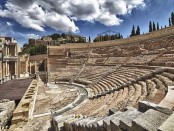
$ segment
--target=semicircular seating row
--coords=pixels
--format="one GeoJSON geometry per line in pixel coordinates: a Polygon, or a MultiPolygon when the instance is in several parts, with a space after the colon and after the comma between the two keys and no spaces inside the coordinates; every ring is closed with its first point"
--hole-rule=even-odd
{"type": "Polygon", "coordinates": [[[149,76],[146,74],[152,74],[152,70],[127,69],[125,68],[126,70],[121,69],[116,72],[114,72],[109,75],[108,76],[101,79],[97,82],[92,84],[87,87],[92,90],[92,94],[96,96],[92,97],[97,99],[91,99],[86,103],[83,104],[77,109],[72,110],[71,113],[75,113],[87,115],[96,115],[103,116],[106,114],[107,110],[111,108],[116,107],[116,109],[121,110],[128,106],[135,106],[135,108],[139,100],[145,100],[153,102],[158,104],[164,98],[167,91],[168,87],[174,85],[174,75],[172,72],[164,71],[157,72],[153,75],[149,75],[149,76]],[[141,76],[145,76],[145,75],[148,76],[143,78],[145,79],[141,79],[140,80],[141,76]],[[110,92],[109,91],[109,90],[114,90],[110,92]],[[120,86],[123,84],[125,86],[120,86]],[[129,81],[133,81],[132,83],[129,81]],[[135,80],[138,79],[138,81],[135,80]],[[125,84],[128,83],[127,85],[125,84]]]}

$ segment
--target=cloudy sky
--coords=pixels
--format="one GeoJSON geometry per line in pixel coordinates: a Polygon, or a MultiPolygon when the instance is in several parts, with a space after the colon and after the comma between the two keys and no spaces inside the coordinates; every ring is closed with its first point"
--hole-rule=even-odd
{"type": "Polygon", "coordinates": [[[90,36],[93,38],[98,34],[105,31],[110,30],[116,31],[121,33],[125,37],[129,36],[131,31],[132,25],[139,25],[142,33],[148,31],[148,25],[150,20],[155,22],[159,22],[160,26],[168,25],[168,19],[172,11],[174,11],[174,0],[0,0],[0,36],[9,36],[13,37],[22,45],[27,42],[29,37],[37,38],[54,33],[63,33],[61,32],[80,34],[87,37],[90,36]]]}

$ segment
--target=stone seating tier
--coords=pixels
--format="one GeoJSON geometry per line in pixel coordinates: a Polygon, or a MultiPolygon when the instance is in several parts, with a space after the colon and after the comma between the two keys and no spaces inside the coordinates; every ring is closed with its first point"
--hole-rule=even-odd
{"type": "MultiPolygon", "coordinates": [[[[132,131],[136,130],[141,131],[147,130],[152,131],[158,130],[159,131],[171,130],[172,131],[174,127],[173,124],[174,119],[172,111],[166,107],[162,107],[158,105],[144,101],[140,102],[139,101],[138,109],[134,108],[130,106],[127,106],[123,112],[119,111],[116,111],[116,110],[109,115],[105,115],[104,117],[99,117],[79,115],[73,115],[73,114],[65,116],[54,116],[53,114],[53,118],[52,122],[55,123],[53,127],[54,127],[55,131],[58,131],[58,129],[63,129],[63,127],[65,131],[84,131],[82,130],[89,131],[99,131],[97,130],[104,131],[113,131],[118,130],[122,131],[123,130],[132,131]]],[[[94,108],[95,107],[91,107],[90,109],[94,108]]],[[[172,89],[172,87],[170,88],[168,89],[172,89]]],[[[91,103],[94,104],[96,103],[91,103]]]]}
{"type": "MultiPolygon", "coordinates": [[[[67,44],[56,47],[48,47],[48,62],[50,58],[50,74],[58,74],[60,81],[64,79],[68,80],[70,83],[75,81],[84,83],[88,92],[90,98],[76,108],[66,113],[67,114],[83,114],[78,116],[71,116],[66,119],[64,124],[60,123],[61,127],[65,127],[65,130],[91,130],[89,131],[98,130],[116,130],[114,129],[123,130],[159,130],[166,129],[166,123],[169,123],[173,121],[173,116],[170,117],[174,105],[172,96],[173,92],[173,88],[167,88],[174,85],[174,70],[170,68],[164,68],[163,66],[171,67],[174,66],[173,57],[174,35],[174,27],[169,27],[169,28],[139,36],[121,40],[86,44],[67,44]],[[108,115],[107,111],[113,107],[120,111],[115,113],[112,117],[108,115]],[[143,99],[154,103],[153,106],[143,103],[139,104],[143,99]],[[136,108],[129,108],[125,111],[124,109],[128,106],[132,106],[136,108]],[[141,110],[140,106],[144,105],[145,109],[141,110]],[[64,65],[64,68],[59,68],[59,65],[64,65]],[[157,66],[161,66],[161,68],[157,70],[157,66]],[[70,65],[74,65],[71,68],[70,65]]],[[[59,123],[57,123],[56,127],[59,127],[59,123]]],[[[172,124],[170,124],[170,128],[172,129],[172,124]]]]}

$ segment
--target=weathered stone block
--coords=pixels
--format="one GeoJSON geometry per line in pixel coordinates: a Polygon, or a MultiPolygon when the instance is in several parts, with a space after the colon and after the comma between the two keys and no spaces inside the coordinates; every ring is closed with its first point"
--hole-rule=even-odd
{"type": "Polygon", "coordinates": [[[173,131],[174,129],[174,113],[158,128],[158,131],[173,131]]]}
{"type": "Polygon", "coordinates": [[[138,117],[134,120],[132,122],[132,130],[143,131],[156,131],[161,124],[170,116],[168,115],[167,115],[158,111],[151,109],[147,111],[138,117]]]}

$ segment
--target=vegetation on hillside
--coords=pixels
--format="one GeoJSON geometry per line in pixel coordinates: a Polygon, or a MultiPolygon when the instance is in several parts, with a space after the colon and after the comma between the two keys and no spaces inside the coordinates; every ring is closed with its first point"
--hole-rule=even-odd
{"type": "MultiPolygon", "coordinates": [[[[160,26],[158,22],[156,23],[152,21],[150,21],[149,24],[149,32],[154,32],[152,31],[160,30],[160,26]]],[[[140,28],[138,25],[136,30],[135,32],[135,27],[133,24],[132,30],[130,36],[130,37],[142,34],[140,32],[140,28]]],[[[172,12],[171,15],[171,17],[169,17],[169,21],[168,19],[169,23],[169,26],[173,26],[174,24],[174,12],[172,12]]],[[[165,24],[165,29],[167,27],[165,24]]],[[[161,30],[163,28],[161,25],[161,30]]]]}
{"type": "Polygon", "coordinates": [[[136,31],[135,30],[134,24],[132,28],[131,35],[130,34],[131,38],[133,36],[140,35],[140,27],[138,25],[136,31]]]}
{"type": "Polygon", "coordinates": [[[57,40],[61,38],[66,39],[66,43],[85,43],[86,42],[86,38],[79,35],[67,34],[63,34],[65,33],[59,34],[55,33],[51,35],[48,36],[50,37],[54,40],[57,40]]]}
{"type": "Polygon", "coordinates": [[[35,46],[37,45],[24,44],[23,46],[23,50],[21,54],[30,54],[31,56],[34,55],[46,54],[47,52],[47,46],[45,45],[39,45],[35,46]]]}
{"type": "Polygon", "coordinates": [[[171,24],[169,21],[169,25],[172,24],[170,25],[174,25],[174,12],[171,13],[171,18],[168,19],[171,19],[171,24]]]}
{"type": "Polygon", "coordinates": [[[118,34],[112,35],[107,35],[109,34],[97,36],[93,41],[95,42],[106,41],[119,39],[123,39],[123,37],[119,32],[118,34]]]}

